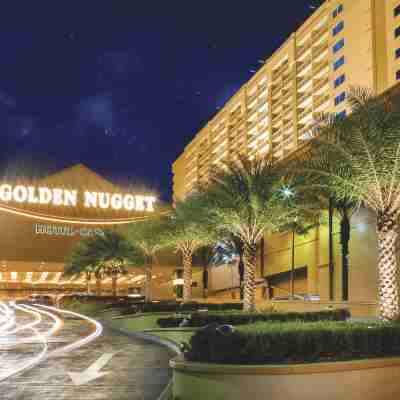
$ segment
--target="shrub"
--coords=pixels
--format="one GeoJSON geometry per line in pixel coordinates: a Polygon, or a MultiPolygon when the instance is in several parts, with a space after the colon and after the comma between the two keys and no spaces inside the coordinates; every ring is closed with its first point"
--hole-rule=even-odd
{"type": "Polygon", "coordinates": [[[199,310],[206,309],[211,311],[242,310],[243,306],[241,303],[229,303],[213,304],[192,302],[190,303],[163,302],[162,302],[154,302],[150,303],[142,303],[138,304],[140,311],[145,313],[146,312],[194,312],[199,310]]]}
{"type": "MultiPolygon", "coordinates": [[[[240,325],[251,324],[257,322],[284,322],[299,321],[306,322],[329,321],[345,321],[350,315],[348,310],[341,309],[337,310],[331,310],[314,312],[296,313],[245,313],[241,312],[231,313],[194,313],[189,316],[187,316],[188,322],[186,326],[191,327],[201,327],[213,323],[235,325],[240,325]]],[[[174,317],[161,318],[157,320],[158,325],[163,328],[170,327],[178,327],[183,320],[183,318],[174,317]]]]}
{"type": "Polygon", "coordinates": [[[185,358],[190,361],[229,364],[272,364],[346,360],[381,357],[400,355],[400,324],[369,324],[338,322],[328,322],[306,323],[296,322],[298,323],[278,323],[274,324],[264,323],[258,323],[241,327],[232,333],[222,333],[215,329],[216,325],[212,325],[197,332],[190,340],[190,350],[185,353],[185,358]]]}

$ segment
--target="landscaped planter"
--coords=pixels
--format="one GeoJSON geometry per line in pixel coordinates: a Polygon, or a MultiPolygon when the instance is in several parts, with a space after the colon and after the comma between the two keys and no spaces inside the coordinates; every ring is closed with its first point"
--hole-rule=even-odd
{"type": "Polygon", "coordinates": [[[173,386],[174,400],[255,400],[260,399],[275,400],[392,400],[399,398],[400,392],[400,358],[388,358],[326,363],[286,365],[251,366],[243,365],[227,365],[186,362],[181,355],[170,361],[173,372],[173,386]]]}

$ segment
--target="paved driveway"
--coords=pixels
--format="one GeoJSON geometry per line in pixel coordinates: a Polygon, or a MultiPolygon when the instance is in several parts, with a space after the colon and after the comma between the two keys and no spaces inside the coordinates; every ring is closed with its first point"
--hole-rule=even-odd
{"type": "MultiPolygon", "coordinates": [[[[132,339],[104,328],[101,334],[87,343],[80,344],[96,332],[93,323],[69,315],[54,313],[52,309],[46,312],[57,315],[62,321],[54,335],[47,335],[54,325],[54,320],[48,315],[41,314],[42,319],[32,332],[29,328],[12,334],[10,329],[0,334],[0,376],[4,376],[0,383],[0,400],[117,400],[156,399],[167,384],[171,376],[168,366],[168,361],[173,355],[168,350],[153,344],[132,339]],[[24,365],[28,365],[25,370],[3,378],[24,365]],[[68,373],[76,373],[74,381],[68,373]],[[46,347],[46,355],[39,361],[46,347]]],[[[33,321],[35,316],[18,310],[15,314],[16,318],[16,327],[25,326],[33,321]]]]}

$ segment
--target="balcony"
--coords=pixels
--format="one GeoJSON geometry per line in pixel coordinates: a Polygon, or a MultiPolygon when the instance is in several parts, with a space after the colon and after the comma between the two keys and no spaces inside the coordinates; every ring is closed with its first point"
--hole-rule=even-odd
{"type": "Polygon", "coordinates": [[[309,75],[302,77],[304,78],[299,78],[297,81],[297,89],[299,92],[303,92],[308,90],[312,84],[312,74],[309,74],[309,75]]]}
{"type": "Polygon", "coordinates": [[[296,58],[298,61],[302,61],[305,57],[309,56],[311,51],[312,45],[312,41],[310,40],[300,47],[297,47],[296,52],[296,58]]]}
{"type": "Polygon", "coordinates": [[[330,97],[329,92],[328,94],[314,97],[314,108],[315,112],[319,112],[320,108],[326,103],[330,102],[330,97]]]}
{"type": "Polygon", "coordinates": [[[328,53],[327,53],[329,48],[328,43],[324,43],[321,45],[317,46],[312,49],[313,58],[317,61],[318,61],[318,58],[321,58],[328,55],[328,53]]]}
{"type": "Polygon", "coordinates": [[[329,26],[326,24],[317,30],[313,31],[312,34],[312,40],[314,41],[318,40],[326,34],[329,30],[329,26]]]}
{"type": "Polygon", "coordinates": [[[298,96],[297,101],[300,109],[301,108],[305,108],[300,105],[307,100],[312,97],[312,92],[308,91],[307,92],[299,93],[298,96]]]}
{"type": "Polygon", "coordinates": [[[298,63],[297,66],[297,74],[298,76],[302,76],[306,75],[311,67],[312,61],[312,57],[309,57],[303,61],[298,63]]]}
{"type": "Polygon", "coordinates": [[[329,64],[328,60],[324,60],[318,63],[313,65],[313,74],[314,76],[318,76],[319,73],[325,69],[327,69],[329,68],[329,64]]]}

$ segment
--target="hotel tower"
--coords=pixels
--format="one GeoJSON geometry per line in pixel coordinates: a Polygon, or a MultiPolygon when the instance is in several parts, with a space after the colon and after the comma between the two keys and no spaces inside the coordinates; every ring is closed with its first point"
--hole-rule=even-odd
{"type": "Polygon", "coordinates": [[[268,155],[278,160],[289,155],[310,138],[310,126],[318,113],[327,112],[346,115],[346,94],[350,86],[370,87],[379,95],[400,81],[400,0],[328,0],[268,58],[263,66],[225,105],[196,135],[173,165],[173,186],[174,200],[182,199],[199,183],[207,182],[211,170],[222,161],[229,161],[240,153],[251,157],[268,155]]]}

